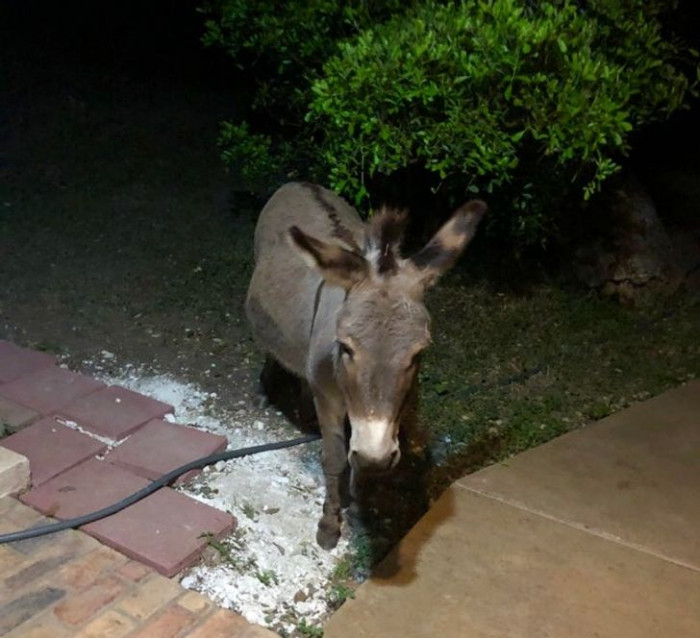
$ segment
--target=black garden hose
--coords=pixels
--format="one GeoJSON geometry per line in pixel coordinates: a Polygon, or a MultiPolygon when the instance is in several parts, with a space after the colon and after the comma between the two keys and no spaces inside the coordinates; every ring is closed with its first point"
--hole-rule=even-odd
{"type": "MultiPolygon", "coordinates": [[[[268,451],[283,449],[312,442],[321,438],[320,434],[314,434],[282,442],[271,443],[218,453],[193,461],[169,472],[147,486],[122,500],[101,510],[78,517],[43,526],[39,526],[16,532],[0,535],[0,545],[11,542],[19,541],[78,527],[114,514],[149,495],[183,474],[193,469],[198,469],[217,462],[256,454],[268,451]]],[[[460,396],[464,397],[481,392],[488,387],[506,386],[515,383],[521,383],[545,369],[544,365],[537,365],[520,373],[500,379],[492,384],[477,384],[466,387],[457,392],[460,396]]]]}
{"type": "Polygon", "coordinates": [[[0,535],[0,544],[15,542],[72,529],[114,514],[144,498],[190,470],[199,469],[217,462],[256,454],[268,451],[284,449],[315,441],[321,438],[319,434],[313,434],[307,436],[285,441],[270,443],[217,453],[192,461],[169,472],[133,494],[105,508],[74,518],[46,525],[39,526],[20,531],[0,535]]]}

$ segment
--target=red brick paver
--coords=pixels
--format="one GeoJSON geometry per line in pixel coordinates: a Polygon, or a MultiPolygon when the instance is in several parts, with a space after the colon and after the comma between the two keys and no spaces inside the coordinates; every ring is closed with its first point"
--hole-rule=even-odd
{"type": "Polygon", "coordinates": [[[115,575],[108,573],[97,578],[86,588],[77,592],[60,603],[54,608],[53,612],[58,619],[69,626],[75,626],[80,625],[95,615],[106,606],[126,592],[128,585],[115,575]]]}
{"type": "Polygon", "coordinates": [[[234,530],[236,522],[231,515],[194,500],[169,488],[163,488],[155,493],[113,516],[86,525],[83,529],[103,542],[131,557],[151,566],[165,576],[172,576],[196,561],[208,541],[202,536],[209,533],[219,537],[234,530]]]}
{"type": "Polygon", "coordinates": [[[83,427],[88,430],[115,440],[121,440],[149,421],[173,412],[173,407],[164,403],[118,386],[109,386],[80,398],[59,410],[61,415],[75,421],[83,427]]]}
{"type": "Polygon", "coordinates": [[[41,415],[34,410],[3,397],[0,397],[0,424],[6,427],[10,433],[16,432],[39,419],[41,415]]]}
{"type": "Polygon", "coordinates": [[[119,610],[140,621],[146,621],[154,617],[161,610],[166,608],[168,604],[182,593],[182,589],[176,581],[154,576],[151,572],[141,584],[138,590],[119,603],[119,610]]]}
{"type": "Polygon", "coordinates": [[[48,354],[19,347],[12,343],[0,340],[0,384],[9,382],[26,374],[55,364],[55,358],[48,354]]]}
{"type": "Polygon", "coordinates": [[[130,638],[151,638],[156,636],[160,638],[174,638],[179,635],[184,629],[194,624],[196,617],[181,607],[177,606],[169,606],[169,607],[145,624],[138,630],[131,634],[130,638]]]}
{"type": "Polygon", "coordinates": [[[0,395],[13,401],[20,403],[37,411],[44,415],[48,415],[68,405],[79,398],[104,387],[104,384],[94,379],[57,367],[46,367],[37,371],[22,376],[8,383],[0,385],[0,395]]]}
{"type": "MultiPolygon", "coordinates": [[[[153,480],[182,465],[225,449],[227,444],[225,437],[159,420],[154,420],[142,427],[125,442],[106,455],[105,460],[113,464],[130,470],[137,474],[153,480]]],[[[180,477],[177,482],[185,483],[200,471],[194,470],[180,477]]]]}
{"type": "MultiPolygon", "coordinates": [[[[33,488],[20,498],[43,513],[62,519],[71,518],[96,511],[119,501],[147,485],[149,478],[156,478],[176,467],[226,447],[226,438],[157,419],[174,410],[172,406],[117,386],[112,387],[55,366],[27,372],[31,366],[25,364],[25,374],[2,386],[2,404],[21,411],[28,405],[44,413],[56,412],[2,441],[0,445],[29,457],[33,488]],[[130,436],[103,461],[95,457],[109,449],[100,436],[117,440],[130,436]],[[69,426],[69,420],[77,423],[82,431],[69,426]]],[[[86,526],[86,530],[107,544],[167,575],[172,575],[196,561],[207,542],[202,535],[210,533],[218,537],[235,528],[235,518],[170,489],[163,489],[119,513],[86,526]]],[[[31,352],[9,345],[3,346],[17,355],[12,360],[31,361],[31,352]]],[[[28,408],[28,414],[37,415],[28,408]]]]}
{"type": "Polygon", "coordinates": [[[73,518],[96,511],[113,504],[148,485],[149,481],[144,478],[95,458],[91,458],[62,473],[19,497],[23,502],[34,507],[43,513],[61,519],[73,518]]]}
{"type": "Polygon", "coordinates": [[[47,417],[17,433],[1,440],[0,445],[26,456],[29,460],[32,486],[39,486],[55,476],[106,450],[106,445],[58,422],[55,418],[47,417]]]}

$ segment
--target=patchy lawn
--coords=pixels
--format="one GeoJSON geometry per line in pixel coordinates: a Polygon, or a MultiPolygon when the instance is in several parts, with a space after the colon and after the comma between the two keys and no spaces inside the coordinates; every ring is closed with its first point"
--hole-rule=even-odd
{"type": "Polygon", "coordinates": [[[486,283],[452,279],[444,284],[432,301],[435,320],[434,346],[428,354],[423,373],[423,415],[431,427],[439,460],[451,470],[445,476],[451,479],[473,465],[502,458],[597,419],[700,375],[700,343],[696,337],[700,319],[700,300],[683,295],[643,310],[628,309],[583,291],[556,284],[539,284],[525,296],[494,292],[486,283]]]}

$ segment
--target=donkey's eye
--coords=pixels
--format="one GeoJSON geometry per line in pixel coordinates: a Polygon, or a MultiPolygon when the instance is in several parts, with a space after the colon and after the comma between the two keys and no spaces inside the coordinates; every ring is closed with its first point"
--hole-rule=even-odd
{"type": "Polygon", "coordinates": [[[339,346],[340,354],[349,358],[349,359],[353,359],[354,355],[354,351],[348,344],[343,342],[339,342],[339,346]]]}

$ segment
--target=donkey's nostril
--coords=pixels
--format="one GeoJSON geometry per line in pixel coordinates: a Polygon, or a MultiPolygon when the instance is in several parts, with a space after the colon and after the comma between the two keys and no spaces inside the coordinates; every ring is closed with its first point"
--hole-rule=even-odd
{"type": "Polygon", "coordinates": [[[393,469],[398,463],[400,459],[400,451],[397,449],[382,457],[368,456],[357,450],[352,450],[349,452],[348,459],[352,468],[357,471],[370,473],[381,473],[393,469]]]}

